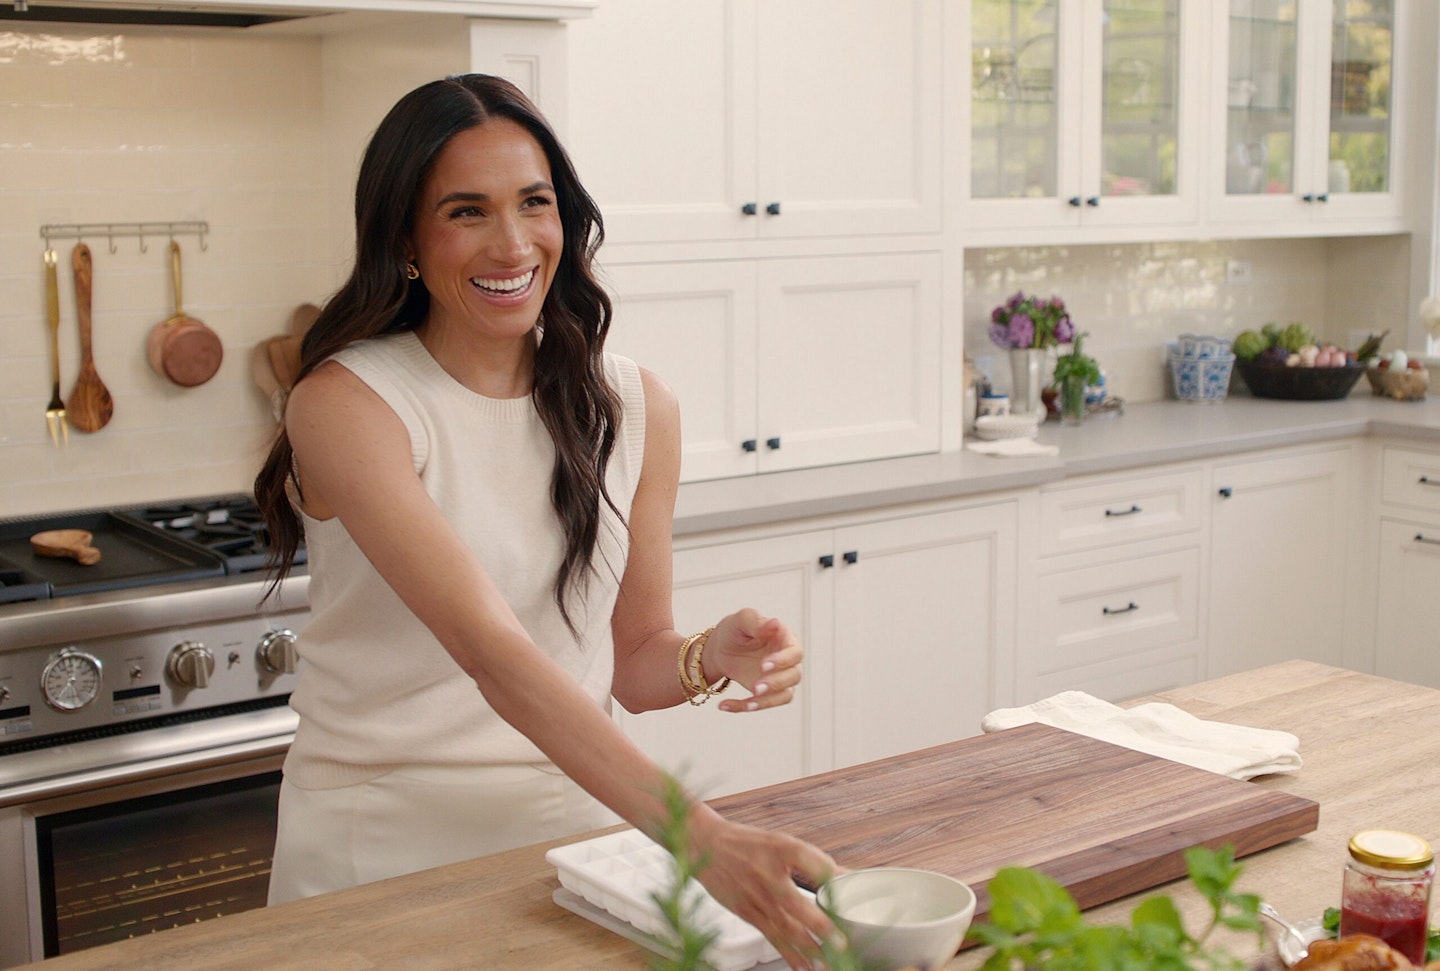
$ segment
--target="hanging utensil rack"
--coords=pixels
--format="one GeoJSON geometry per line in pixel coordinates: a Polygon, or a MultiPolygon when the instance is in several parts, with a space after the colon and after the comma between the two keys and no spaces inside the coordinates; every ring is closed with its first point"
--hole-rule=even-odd
{"type": "Polygon", "coordinates": [[[48,249],[52,239],[86,239],[105,238],[108,242],[109,251],[113,256],[117,251],[115,240],[119,238],[138,238],[140,253],[147,252],[146,238],[172,238],[182,235],[199,236],[199,246],[202,251],[207,249],[206,238],[209,232],[208,221],[183,221],[179,222],[139,222],[117,223],[61,224],[48,224],[40,226],[40,234],[48,249]]]}

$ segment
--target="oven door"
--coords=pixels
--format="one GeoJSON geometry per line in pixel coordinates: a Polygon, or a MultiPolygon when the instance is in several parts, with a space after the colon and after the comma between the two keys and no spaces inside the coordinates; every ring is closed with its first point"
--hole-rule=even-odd
{"type": "Polygon", "coordinates": [[[111,942],[262,906],[267,895],[284,745],[195,768],[0,808],[0,962],[1,969],[111,942]]]}

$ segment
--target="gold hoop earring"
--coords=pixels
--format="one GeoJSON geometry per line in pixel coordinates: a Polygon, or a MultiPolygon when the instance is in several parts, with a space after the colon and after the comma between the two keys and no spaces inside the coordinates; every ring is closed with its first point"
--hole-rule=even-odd
{"type": "Polygon", "coordinates": [[[417,266],[412,262],[407,262],[405,265],[405,274],[406,278],[413,281],[420,277],[420,272],[417,266]]]}

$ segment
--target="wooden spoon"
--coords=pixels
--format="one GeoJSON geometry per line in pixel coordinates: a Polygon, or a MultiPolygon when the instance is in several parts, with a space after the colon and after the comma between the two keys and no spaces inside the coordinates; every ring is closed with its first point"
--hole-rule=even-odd
{"type": "Polygon", "coordinates": [[[92,351],[92,320],[91,305],[93,269],[91,252],[85,243],[75,245],[72,255],[81,346],[81,367],[74,387],[65,407],[71,425],[82,432],[95,432],[104,427],[113,415],[113,400],[95,368],[92,351]]]}
{"type": "Polygon", "coordinates": [[[91,545],[92,533],[81,529],[61,529],[45,531],[30,536],[30,544],[35,555],[39,556],[74,559],[81,565],[93,565],[101,560],[101,551],[91,545]]]}

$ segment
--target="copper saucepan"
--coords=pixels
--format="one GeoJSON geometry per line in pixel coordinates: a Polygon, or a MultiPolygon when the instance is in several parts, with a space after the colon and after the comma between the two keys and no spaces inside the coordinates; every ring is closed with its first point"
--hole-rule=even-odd
{"type": "Polygon", "coordinates": [[[175,313],[151,329],[147,344],[147,357],[152,368],[160,375],[183,387],[192,387],[205,383],[218,371],[223,355],[223,347],[218,335],[201,321],[185,314],[182,304],[182,282],[179,244],[172,240],[169,245],[174,293],[175,313]]]}

